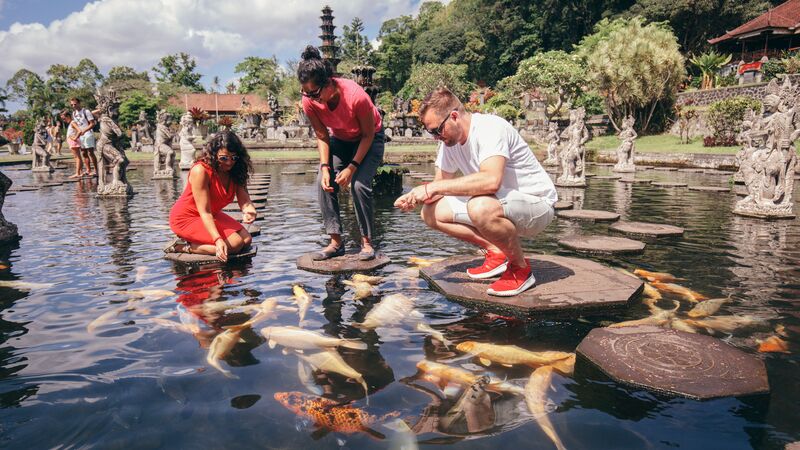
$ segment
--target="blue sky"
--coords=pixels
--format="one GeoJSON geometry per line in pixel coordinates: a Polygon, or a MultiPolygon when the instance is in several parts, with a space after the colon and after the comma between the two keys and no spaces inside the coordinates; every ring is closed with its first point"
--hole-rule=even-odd
{"type": "MultiPolygon", "coordinates": [[[[320,9],[328,3],[334,10],[337,35],[341,36],[341,28],[357,15],[364,21],[368,38],[375,39],[383,21],[404,14],[416,14],[421,0],[334,0],[318,2],[303,0],[239,0],[232,2],[213,0],[6,0],[0,0],[0,81],[3,85],[18,69],[25,68],[43,75],[49,66],[56,63],[74,65],[82,58],[90,57],[105,74],[111,66],[127,65],[139,70],[150,70],[163,55],[184,51],[196,57],[199,72],[204,75],[202,82],[208,87],[213,76],[218,75],[223,86],[237,77],[232,68],[247,56],[277,56],[282,63],[291,58],[296,59],[306,43],[319,44],[320,9]]],[[[11,111],[18,110],[19,106],[10,102],[6,107],[11,111]]]]}

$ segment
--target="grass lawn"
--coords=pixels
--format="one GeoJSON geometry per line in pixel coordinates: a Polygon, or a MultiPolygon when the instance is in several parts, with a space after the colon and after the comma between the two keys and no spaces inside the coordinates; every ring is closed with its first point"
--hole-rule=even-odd
{"type": "MultiPolygon", "coordinates": [[[[691,140],[689,144],[680,144],[678,136],[662,134],[663,135],[640,136],[636,141],[636,151],[646,153],[694,153],[717,154],[734,154],[738,151],[740,147],[703,147],[702,137],[691,140]]],[[[614,135],[596,137],[587,143],[587,148],[591,150],[604,151],[613,151],[619,146],[620,140],[614,135]]]]}

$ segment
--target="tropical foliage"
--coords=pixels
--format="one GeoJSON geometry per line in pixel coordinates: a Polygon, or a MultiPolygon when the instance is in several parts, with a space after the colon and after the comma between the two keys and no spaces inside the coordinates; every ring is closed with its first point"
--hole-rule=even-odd
{"type": "Polygon", "coordinates": [[[702,81],[700,87],[702,90],[713,88],[718,82],[719,76],[717,72],[724,66],[731,61],[732,55],[723,55],[713,50],[690,59],[690,62],[699,69],[702,75],[702,81]]]}

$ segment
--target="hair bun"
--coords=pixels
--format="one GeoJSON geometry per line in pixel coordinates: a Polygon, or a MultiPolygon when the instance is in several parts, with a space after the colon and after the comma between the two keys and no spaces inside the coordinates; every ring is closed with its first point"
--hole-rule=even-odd
{"type": "Polygon", "coordinates": [[[321,59],[320,51],[315,47],[309,44],[302,53],[300,57],[304,60],[321,59]]]}

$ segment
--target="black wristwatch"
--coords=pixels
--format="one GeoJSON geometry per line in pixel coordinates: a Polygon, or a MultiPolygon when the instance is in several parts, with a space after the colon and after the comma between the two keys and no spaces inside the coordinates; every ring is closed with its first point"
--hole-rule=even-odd
{"type": "Polygon", "coordinates": [[[354,160],[352,160],[349,164],[353,165],[357,169],[358,169],[360,165],[361,164],[354,160]]]}

